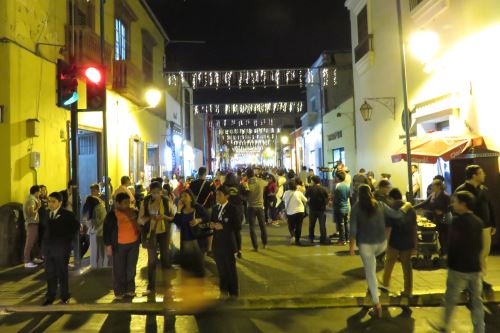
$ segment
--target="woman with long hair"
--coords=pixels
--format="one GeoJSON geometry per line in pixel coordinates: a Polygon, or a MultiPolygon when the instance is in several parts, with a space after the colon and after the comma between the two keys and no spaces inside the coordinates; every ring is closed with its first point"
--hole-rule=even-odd
{"type": "Polygon", "coordinates": [[[351,212],[350,227],[350,255],[354,255],[356,244],[363,264],[366,278],[374,306],[369,313],[373,317],[381,317],[382,309],[379,299],[378,292],[378,286],[376,274],[376,257],[385,251],[387,244],[386,223],[386,216],[397,220],[412,207],[411,204],[407,203],[401,207],[400,211],[394,210],[382,202],[376,201],[369,185],[362,184],[358,190],[358,201],[353,207],[351,212]]]}
{"type": "Polygon", "coordinates": [[[268,185],[264,188],[264,196],[265,196],[264,200],[265,208],[266,222],[268,221],[267,217],[269,211],[269,215],[271,219],[271,225],[275,226],[279,226],[277,212],[277,206],[276,208],[277,200],[277,190],[278,190],[276,181],[275,177],[270,173],[267,177],[268,181],[268,185]]]}

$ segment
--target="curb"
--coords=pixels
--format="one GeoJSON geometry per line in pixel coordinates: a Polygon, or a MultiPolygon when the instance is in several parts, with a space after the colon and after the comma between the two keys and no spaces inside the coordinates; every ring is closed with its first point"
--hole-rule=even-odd
{"type": "MultiPolygon", "coordinates": [[[[361,295],[357,296],[332,294],[311,294],[307,295],[263,297],[241,298],[236,300],[224,302],[217,302],[213,304],[213,310],[240,311],[283,310],[300,309],[336,308],[373,306],[369,296],[361,295]]],[[[34,305],[0,305],[0,313],[4,314],[19,313],[63,313],[67,314],[84,313],[116,313],[125,312],[135,314],[180,315],[193,315],[192,311],[183,311],[181,302],[175,309],[166,309],[162,302],[138,302],[134,303],[108,303],[88,304],[84,303],[74,304],[56,304],[48,306],[34,305]]],[[[407,306],[430,307],[441,306],[444,293],[433,293],[431,294],[416,295],[410,299],[405,297],[382,295],[380,299],[382,305],[398,307],[407,306]]],[[[491,293],[484,297],[484,303],[500,303],[500,290],[491,293]]],[[[463,294],[458,302],[462,305],[468,302],[466,298],[463,294]]]]}

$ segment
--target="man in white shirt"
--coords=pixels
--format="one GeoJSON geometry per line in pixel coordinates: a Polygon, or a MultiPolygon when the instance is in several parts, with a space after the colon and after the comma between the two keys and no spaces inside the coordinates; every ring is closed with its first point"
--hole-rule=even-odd
{"type": "Polygon", "coordinates": [[[413,188],[412,192],[413,194],[413,198],[419,198],[421,195],[421,182],[420,175],[418,171],[418,166],[414,164],[413,164],[411,168],[412,170],[412,178],[413,188]]]}

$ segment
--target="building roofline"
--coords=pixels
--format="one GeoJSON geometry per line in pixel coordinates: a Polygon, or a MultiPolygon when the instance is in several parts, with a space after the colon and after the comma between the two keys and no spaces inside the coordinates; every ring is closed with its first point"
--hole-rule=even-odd
{"type": "Polygon", "coordinates": [[[147,3],[146,0],[140,0],[140,2],[143,6],[148,14],[163,36],[167,42],[170,40],[170,39],[167,34],[163,27],[153,12],[151,8],[147,3]]]}

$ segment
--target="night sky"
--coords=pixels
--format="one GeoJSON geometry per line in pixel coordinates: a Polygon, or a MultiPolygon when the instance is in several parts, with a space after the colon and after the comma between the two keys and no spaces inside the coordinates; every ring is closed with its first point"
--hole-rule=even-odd
{"type": "MultiPolygon", "coordinates": [[[[147,0],[172,41],[203,41],[203,44],[170,43],[166,51],[167,70],[211,70],[310,67],[323,50],[350,51],[350,32],[349,15],[343,0],[147,0]]],[[[253,90],[244,88],[240,91],[214,90],[196,90],[195,95],[195,103],[215,103],[256,102],[305,99],[305,93],[298,88],[283,88],[279,90],[269,88],[253,90]]]]}

